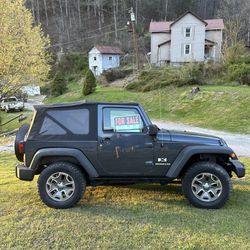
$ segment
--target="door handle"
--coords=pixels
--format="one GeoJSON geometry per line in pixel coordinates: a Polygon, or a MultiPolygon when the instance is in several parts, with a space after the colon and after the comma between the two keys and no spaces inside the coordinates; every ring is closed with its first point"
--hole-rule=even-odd
{"type": "Polygon", "coordinates": [[[104,138],[103,138],[99,141],[102,143],[106,143],[112,140],[111,139],[110,137],[106,137],[104,138]]]}

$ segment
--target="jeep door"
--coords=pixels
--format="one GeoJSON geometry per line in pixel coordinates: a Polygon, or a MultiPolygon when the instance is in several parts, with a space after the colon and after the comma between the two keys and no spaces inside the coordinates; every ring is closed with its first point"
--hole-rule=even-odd
{"type": "Polygon", "coordinates": [[[153,167],[153,152],[154,138],[147,133],[147,119],[142,115],[138,106],[120,106],[100,105],[98,111],[98,160],[104,171],[105,175],[109,176],[111,175],[119,177],[120,176],[144,176],[149,175],[153,167]]]}

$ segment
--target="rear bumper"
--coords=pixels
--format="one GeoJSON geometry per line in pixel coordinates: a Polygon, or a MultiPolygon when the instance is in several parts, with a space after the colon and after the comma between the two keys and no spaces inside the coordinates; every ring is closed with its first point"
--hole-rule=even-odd
{"type": "Polygon", "coordinates": [[[245,168],[244,163],[243,165],[240,161],[236,160],[230,160],[231,163],[233,167],[232,171],[233,170],[239,179],[240,178],[241,178],[245,176],[245,168]]]}
{"type": "Polygon", "coordinates": [[[34,177],[34,170],[26,167],[25,166],[24,164],[18,164],[16,167],[16,177],[20,179],[21,180],[28,181],[32,181],[34,177]]]}

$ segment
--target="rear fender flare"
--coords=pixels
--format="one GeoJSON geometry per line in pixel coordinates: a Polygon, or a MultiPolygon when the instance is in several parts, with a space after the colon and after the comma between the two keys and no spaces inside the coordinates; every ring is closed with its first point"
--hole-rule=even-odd
{"type": "Polygon", "coordinates": [[[174,162],[173,162],[166,175],[166,177],[173,179],[178,177],[178,176],[185,165],[192,156],[198,154],[204,154],[229,155],[233,153],[232,149],[228,147],[216,146],[189,146],[185,148],[178,154],[178,155],[174,162]]]}
{"type": "Polygon", "coordinates": [[[36,152],[33,158],[29,167],[31,169],[36,170],[39,166],[40,162],[43,157],[48,157],[52,156],[53,157],[57,156],[70,157],[74,158],[79,162],[81,167],[85,170],[89,177],[95,177],[95,178],[99,176],[96,170],[89,160],[88,159],[80,150],[71,148],[47,148],[45,149],[41,149],[36,152]]]}

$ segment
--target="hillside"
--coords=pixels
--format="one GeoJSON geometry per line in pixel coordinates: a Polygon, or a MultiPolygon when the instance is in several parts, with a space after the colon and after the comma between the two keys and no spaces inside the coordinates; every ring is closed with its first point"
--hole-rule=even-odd
{"type": "Polygon", "coordinates": [[[47,0],[25,0],[26,5],[32,13],[34,17],[34,23],[37,25],[41,23],[42,28],[46,34],[48,34],[51,40],[51,51],[55,52],[64,51],[68,51],[87,52],[95,43],[114,44],[119,46],[126,52],[132,52],[131,44],[132,39],[131,34],[131,27],[126,28],[126,24],[130,19],[129,11],[133,6],[135,14],[137,30],[139,38],[140,51],[144,54],[150,51],[149,39],[148,34],[149,24],[152,19],[156,21],[167,20],[174,20],[185,12],[189,10],[194,12],[202,18],[207,19],[220,17],[226,19],[232,19],[236,18],[241,21],[242,30],[241,39],[247,39],[247,35],[249,4],[249,0],[202,0],[198,1],[194,0],[177,0],[173,1],[167,0],[108,0],[67,0],[63,1],[47,0]]]}
{"type": "Polygon", "coordinates": [[[228,131],[238,133],[250,133],[250,126],[249,122],[250,118],[250,88],[243,86],[202,86],[199,94],[191,95],[190,93],[192,86],[178,88],[170,86],[160,90],[157,90],[144,93],[138,93],[127,91],[122,88],[106,87],[98,87],[96,92],[86,97],[82,96],[79,90],[81,88],[77,83],[72,83],[67,93],[58,97],[45,99],[47,103],[64,102],[78,101],[81,100],[86,99],[109,102],[138,102],[143,104],[151,119],[168,120],[193,125],[201,127],[228,131]]]}

